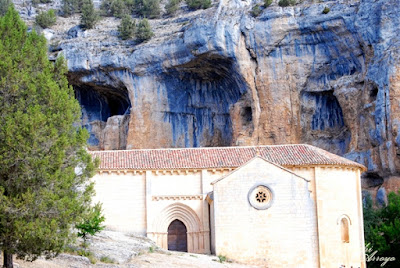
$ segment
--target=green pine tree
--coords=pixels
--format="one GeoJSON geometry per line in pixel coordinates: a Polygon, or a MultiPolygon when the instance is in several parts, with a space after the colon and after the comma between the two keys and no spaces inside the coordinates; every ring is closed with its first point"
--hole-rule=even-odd
{"type": "Polygon", "coordinates": [[[120,37],[124,40],[130,39],[134,37],[136,32],[136,22],[133,20],[132,20],[131,16],[125,15],[122,19],[120,25],[118,26],[118,30],[120,34],[120,37]]]}
{"type": "Polygon", "coordinates": [[[139,22],[137,27],[137,31],[136,35],[139,41],[145,41],[151,39],[152,36],[153,38],[154,33],[153,33],[150,25],[147,19],[144,19],[139,22]]]}
{"type": "Polygon", "coordinates": [[[84,0],[62,0],[62,8],[63,16],[67,17],[75,13],[77,13],[81,11],[83,3],[84,0]]]}
{"type": "Polygon", "coordinates": [[[169,0],[165,7],[166,11],[167,14],[169,15],[173,15],[178,10],[179,6],[180,0],[169,0]]]}
{"type": "Polygon", "coordinates": [[[66,78],[67,69],[64,60],[59,59],[54,63],[48,61],[46,39],[33,31],[29,32],[14,8],[10,8],[4,17],[0,17],[0,91],[0,248],[3,252],[4,267],[13,268],[12,255],[27,260],[33,260],[41,255],[51,257],[62,251],[63,247],[73,239],[71,232],[76,223],[80,222],[89,209],[94,186],[87,179],[93,175],[95,165],[85,148],[88,137],[87,131],[77,126],[81,115],[79,104],[74,97],[74,93],[66,78]]]}
{"type": "Polygon", "coordinates": [[[160,14],[161,10],[160,9],[159,0],[143,0],[143,7],[141,13],[144,17],[152,19],[153,18],[157,18],[160,14]]]}
{"type": "Polygon", "coordinates": [[[47,28],[55,24],[57,19],[55,12],[53,9],[52,9],[45,12],[41,12],[36,16],[35,21],[39,26],[43,28],[47,28]]]}
{"type": "Polygon", "coordinates": [[[271,5],[273,1],[271,0],[264,0],[264,7],[267,7],[271,5]]]}
{"type": "Polygon", "coordinates": [[[80,223],[76,225],[76,227],[78,231],[77,235],[82,238],[83,238],[85,245],[89,235],[94,235],[99,232],[105,228],[106,227],[101,224],[105,221],[105,218],[102,213],[102,207],[100,203],[97,203],[88,213],[84,219],[80,223]]]}
{"type": "Polygon", "coordinates": [[[186,0],[186,2],[189,8],[193,10],[202,9],[206,9],[210,7],[211,5],[211,0],[186,0]]]}
{"type": "Polygon", "coordinates": [[[94,5],[92,0],[85,0],[82,6],[81,23],[84,28],[88,29],[92,29],[98,21],[99,19],[99,15],[97,11],[95,10],[94,5]]]}
{"type": "Polygon", "coordinates": [[[395,260],[389,261],[383,267],[400,267],[400,247],[400,189],[397,194],[393,192],[388,194],[388,203],[386,207],[373,209],[371,198],[367,199],[364,209],[364,227],[365,243],[367,246],[367,259],[368,267],[381,267],[383,263],[372,259],[375,251],[375,256],[391,257],[395,257],[395,260]]]}
{"type": "Polygon", "coordinates": [[[112,1],[110,8],[111,9],[111,13],[114,17],[121,18],[125,15],[129,13],[128,9],[124,1],[122,0],[116,0],[112,1]]]}

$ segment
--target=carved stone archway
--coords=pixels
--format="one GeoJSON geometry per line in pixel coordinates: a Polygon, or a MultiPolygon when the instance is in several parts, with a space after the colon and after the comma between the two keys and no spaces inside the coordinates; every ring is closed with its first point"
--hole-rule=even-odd
{"type": "Polygon", "coordinates": [[[175,220],[179,220],[186,226],[187,230],[187,248],[188,252],[197,253],[209,253],[209,246],[206,242],[210,239],[205,236],[209,236],[209,231],[204,231],[202,228],[201,222],[199,218],[194,210],[188,206],[181,203],[175,203],[168,206],[161,211],[153,222],[152,227],[152,231],[148,231],[147,236],[157,243],[157,245],[165,249],[168,249],[168,228],[171,223],[175,220]]]}

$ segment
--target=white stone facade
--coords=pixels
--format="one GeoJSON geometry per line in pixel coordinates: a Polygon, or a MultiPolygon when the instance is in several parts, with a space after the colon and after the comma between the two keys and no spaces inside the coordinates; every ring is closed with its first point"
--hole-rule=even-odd
{"type": "Polygon", "coordinates": [[[98,174],[94,177],[96,194],[95,201],[102,202],[108,228],[128,232],[146,235],[155,241],[160,247],[168,249],[171,238],[168,231],[172,221],[179,220],[185,227],[187,252],[212,253],[225,256],[240,262],[260,265],[266,267],[342,267],[365,267],[360,178],[363,167],[354,163],[340,162],[293,165],[279,165],[256,155],[238,167],[227,167],[221,164],[221,168],[191,167],[172,169],[127,169],[111,170],[102,165],[98,174]],[[254,194],[259,191],[265,201],[256,201],[254,194]]]}

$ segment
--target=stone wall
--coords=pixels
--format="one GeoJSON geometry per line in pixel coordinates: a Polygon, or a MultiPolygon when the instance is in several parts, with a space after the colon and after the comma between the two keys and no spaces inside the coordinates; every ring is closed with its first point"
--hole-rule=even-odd
{"type": "Polygon", "coordinates": [[[142,235],[145,235],[147,230],[146,219],[146,185],[144,172],[132,173],[134,172],[120,173],[103,172],[96,175],[91,179],[94,181],[96,194],[93,200],[94,203],[101,202],[105,218],[105,225],[112,230],[135,233],[142,235]]]}
{"type": "Polygon", "coordinates": [[[214,184],[215,238],[215,250],[217,255],[222,255],[241,262],[261,265],[267,267],[319,267],[318,260],[318,241],[315,205],[310,195],[307,180],[279,167],[269,163],[257,157],[214,184]],[[248,199],[252,187],[260,183],[268,186],[273,194],[272,205],[265,210],[260,210],[251,206],[248,199]]]}

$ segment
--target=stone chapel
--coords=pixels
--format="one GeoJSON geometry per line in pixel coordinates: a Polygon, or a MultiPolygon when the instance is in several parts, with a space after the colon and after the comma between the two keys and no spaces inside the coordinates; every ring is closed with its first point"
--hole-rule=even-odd
{"type": "Polygon", "coordinates": [[[107,225],[109,229],[145,235],[155,241],[159,247],[170,250],[221,255],[239,262],[260,265],[264,267],[325,267],[366,267],[365,260],[360,174],[366,170],[364,166],[310,145],[276,145],[264,146],[163,149],[146,149],[111,151],[91,151],[92,156],[100,159],[101,164],[98,173],[94,176],[96,195],[94,200],[102,202],[107,225]]]}

